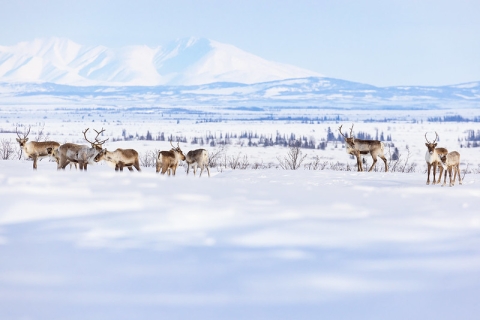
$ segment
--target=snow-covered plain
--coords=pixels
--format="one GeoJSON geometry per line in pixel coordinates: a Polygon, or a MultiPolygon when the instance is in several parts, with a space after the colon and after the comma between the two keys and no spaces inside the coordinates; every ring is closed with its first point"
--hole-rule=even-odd
{"type": "Polygon", "coordinates": [[[151,171],[118,174],[106,166],[91,166],[87,172],[72,171],[56,172],[55,163],[40,161],[38,171],[32,172],[30,161],[2,161],[0,167],[0,319],[363,319],[477,319],[480,309],[477,300],[480,289],[480,198],[480,175],[466,174],[463,186],[447,187],[425,185],[425,174],[367,173],[331,171],[236,170],[213,173],[211,178],[194,178],[181,171],[174,179],[158,175],[151,171]]]}
{"type": "MultiPolygon", "coordinates": [[[[0,160],[0,319],[351,319],[477,319],[480,311],[477,300],[480,289],[480,181],[478,148],[459,148],[468,130],[480,131],[480,122],[430,122],[427,118],[460,115],[469,119],[480,116],[478,109],[343,110],[299,107],[257,110],[247,101],[245,110],[196,105],[189,108],[157,105],[144,95],[121,96],[117,102],[113,97],[32,95],[28,93],[14,96],[2,95],[0,102],[0,140],[15,143],[15,128],[23,131],[30,125],[32,140],[41,128],[50,140],[84,143],[82,130],[105,128],[106,148],[136,148],[140,153],[171,148],[167,141],[112,141],[124,135],[160,134],[186,137],[187,142],[179,144],[185,152],[202,146],[190,143],[193,137],[251,132],[275,138],[275,134],[303,136],[319,142],[342,124],[345,133],[353,122],[355,132],[390,135],[403,158],[418,165],[415,173],[264,169],[235,170],[212,168],[212,178],[187,176],[181,166],[176,177],[159,176],[151,167],[143,167],[141,172],[116,173],[105,164],[91,165],[86,173],[68,169],[59,173],[54,162],[40,161],[38,171],[32,171],[32,161],[0,160]],[[441,146],[461,152],[461,171],[470,168],[461,187],[425,186],[424,160],[426,131],[431,141],[438,131],[441,146]],[[336,118],[340,121],[300,121],[301,116],[336,118]]],[[[226,150],[229,155],[248,155],[250,162],[277,163],[289,150],[283,147],[248,147],[245,139],[234,138],[226,150]]],[[[325,150],[302,149],[308,163],[317,155],[324,161],[354,164],[340,144],[329,143],[325,150]]],[[[219,148],[203,145],[212,152],[219,148]]]]}

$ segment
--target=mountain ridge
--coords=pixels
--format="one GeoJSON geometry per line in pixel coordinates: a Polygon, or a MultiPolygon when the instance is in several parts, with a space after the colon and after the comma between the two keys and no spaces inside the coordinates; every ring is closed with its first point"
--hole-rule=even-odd
{"type": "Polygon", "coordinates": [[[325,77],[308,77],[249,84],[222,82],[207,84],[183,86],[166,85],[158,86],[85,86],[81,87],[48,83],[0,83],[0,90],[4,103],[8,101],[37,101],[46,97],[57,97],[66,102],[77,101],[102,101],[102,104],[121,103],[137,101],[137,104],[153,106],[157,105],[188,106],[198,105],[221,106],[273,106],[286,107],[311,106],[324,108],[371,109],[411,108],[416,109],[427,109],[467,107],[476,109],[480,107],[480,81],[436,87],[432,86],[416,86],[376,87],[372,85],[325,77]]]}

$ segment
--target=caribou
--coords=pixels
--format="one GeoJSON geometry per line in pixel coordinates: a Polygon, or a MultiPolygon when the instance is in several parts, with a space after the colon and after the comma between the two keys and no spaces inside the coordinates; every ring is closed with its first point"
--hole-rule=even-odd
{"type": "Polygon", "coordinates": [[[208,151],[204,149],[197,149],[188,152],[185,160],[187,164],[187,176],[191,165],[193,168],[194,175],[195,177],[197,165],[201,170],[199,176],[200,178],[205,167],[210,178],[209,166],[208,168],[209,159],[208,156],[208,151]]]}
{"type": "Polygon", "coordinates": [[[352,131],[353,131],[353,123],[350,129],[350,137],[346,137],[341,130],[343,125],[340,126],[338,130],[345,140],[347,153],[355,156],[357,161],[357,171],[364,171],[363,166],[361,160],[361,155],[370,154],[372,157],[373,161],[372,165],[368,171],[372,171],[377,161],[377,157],[379,157],[384,161],[385,167],[385,172],[389,171],[388,170],[387,160],[384,155],[384,145],[381,141],[375,140],[366,140],[358,139],[354,138],[352,131]]]}
{"type": "Polygon", "coordinates": [[[179,146],[179,144],[177,141],[177,147],[174,147],[171,141],[170,142],[172,149],[169,151],[160,151],[158,154],[156,164],[156,171],[157,173],[161,171],[161,175],[168,171],[169,176],[171,170],[174,177],[178,166],[180,160],[185,160],[186,158],[179,146]]]}
{"type": "Polygon", "coordinates": [[[32,141],[28,142],[28,136],[30,132],[31,127],[29,127],[28,132],[21,137],[16,128],[16,133],[19,138],[16,139],[20,146],[22,151],[25,153],[26,158],[29,158],[33,160],[33,169],[36,170],[37,168],[37,159],[41,159],[47,157],[51,157],[48,151],[49,148],[52,149],[58,148],[61,145],[57,142],[53,141],[48,141],[42,142],[32,141]]]}
{"type": "Polygon", "coordinates": [[[449,178],[449,183],[450,187],[454,186],[456,179],[458,173],[459,186],[463,184],[461,179],[459,167],[460,161],[460,154],[456,151],[452,151],[445,155],[440,157],[440,163],[444,170],[445,168],[444,180],[444,184],[443,182],[442,187],[446,185],[447,173],[448,170],[449,178]],[[454,172],[454,174],[453,183],[452,181],[452,168],[454,172]]]}
{"type": "Polygon", "coordinates": [[[105,130],[103,129],[99,132],[94,130],[97,134],[94,142],[89,141],[86,134],[89,129],[88,127],[83,133],[86,141],[90,143],[91,147],[86,146],[88,145],[81,145],[70,143],[66,143],[62,145],[57,148],[50,148],[48,153],[57,159],[57,170],[64,169],[69,163],[78,163],[79,169],[82,170],[87,170],[87,164],[94,164],[94,159],[102,150],[102,146],[108,139],[101,141],[97,137],[105,130]]]}
{"type": "Polygon", "coordinates": [[[425,144],[427,148],[427,151],[425,155],[425,159],[427,164],[427,180],[426,184],[429,185],[430,183],[430,173],[433,166],[433,185],[441,182],[441,177],[444,169],[442,164],[441,157],[448,155],[448,150],[445,148],[437,148],[437,143],[438,135],[435,131],[436,136],[435,140],[431,143],[427,138],[427,133],[425,133],[425,138],[427,142],[425,144]],[[437,182],[436,180],[436,169],[438,167],[440,172],[439,177],[437,182]]]}
{"type": "Polygon", "coordinates": [[[126,167],[131,171],[133,171],[132,166],[136,168],[138,172],[142,170],[140,169],[138,153],[135,149],[122,149],[118,148],[112,152],[109,151],[105,148],[96,155],[94,159],[95,162],[98,162],[102,160],[106,161],[110,165],[115,166],[115,171],[123,171],[123,168],[126,167]]]}

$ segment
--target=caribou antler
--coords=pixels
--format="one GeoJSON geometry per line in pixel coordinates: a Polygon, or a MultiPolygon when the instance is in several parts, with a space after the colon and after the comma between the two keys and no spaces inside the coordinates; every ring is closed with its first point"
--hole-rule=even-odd
{"type": "Polygon", "coordinates": [[[427,131],[425,134],[425,138],[428,144],[429,143],[430,145],[430,142],[427,137],[427,131]]]}
{"type": "Polygon", "coordinates": [[[102,141],[98,140],[98,136],[106,130],[102,128],[102,130],[98,131],[94,129],[94,130],[97,134],[96,138],[95,136],[95,141],[97,145],[102,145],[108,140],[110,139],[108,138],[102,141]]]}
{"type": "Polygon", "coordinates": [[[98,140],[98,136],[103,132],[106,130],[102,128],[102,130],[100,131],[96,131],[98,130],[93,129],[97,134],[96,138],[95,136],[95,141],[93,142],[87,139],[86,133],[89,129],[88,127],[86,130],[82,132],[84,134],[85,140],[91,144],[93,146],[99,146],[99,147],[103,145],[109,138],[106,139],[102,141],[98,140]]]}
{"type": "Polygon", "coordinates": [[[90,129],[88,128],[86,129],[84,130],[86,131],[82,131],[83,134],[86,141],[92,144],[95,144],[89,140],[88,139],[86,135],[86,132],[90,129]]]}
{"type": "Polygon", "coordinates": [[[350,129],[350,138],[353,138],[353,131],[352,133],[354,124],[352,124],[352,127],[350,129]]]}
{"type": "Polygon", "coordinates": [[[19,139],[25,139],[27,138],[30,132],[31,128],[31,127],[30,125],[26,134],[25,133],[23,138],[19,135],[17,128],[18,130],[18,127],[16,127],[16,133],[19,139]]]}
{"type": "MultiPolygon", "coordinates": [[[[425,133],[425,138],[428,144],[429,143],[430,144],[431,143],[427,138],[427,134],[428,132],[425,133]]],[[[436,137],[434,141],[432,142],[435,143],[436,143],[437,139],[438,139],[438,135],[436,131],[435,130],[436,137]]]]}
{"type": "Polygon", "coordinates": [[[339,130],[340,134],[345,138],[343,139],[347,139],[347,137],[345,137],[345,136],[341,131],[341,129],[343,125],[341,125],[338,130],[339,130]]]}

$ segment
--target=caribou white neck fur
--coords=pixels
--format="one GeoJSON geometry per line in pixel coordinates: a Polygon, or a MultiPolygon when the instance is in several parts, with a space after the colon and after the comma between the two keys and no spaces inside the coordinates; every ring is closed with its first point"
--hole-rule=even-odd
{"type": "Polygon", "coordinates": [[[425,159],[427,163],[432,164],[435,162],[440,162],[440,158],[437,152],[432,152],[427,150],[427,151],[425,155],[425,159]]]}

